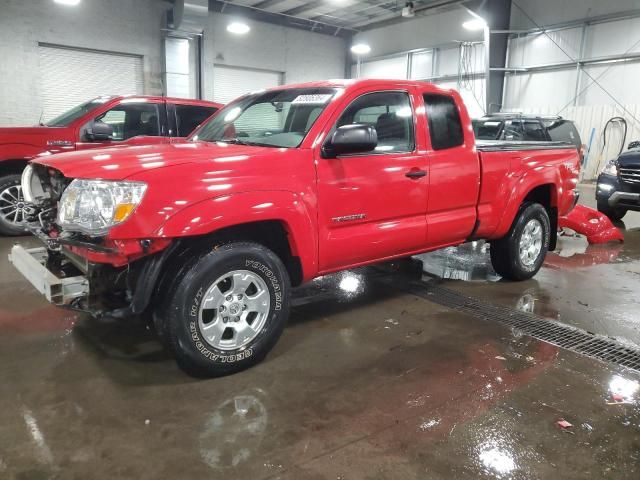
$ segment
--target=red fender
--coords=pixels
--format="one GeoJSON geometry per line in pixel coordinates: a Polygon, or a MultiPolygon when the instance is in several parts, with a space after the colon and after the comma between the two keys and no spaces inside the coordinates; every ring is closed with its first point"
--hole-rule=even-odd
{"type": "Polygon", "coordinates": [[[614,226],[607,216],[594,209],[583,205],[577,205],[572,211],[565,216],[559,218],[559,227],[564,228],[568,228],[580,234],[586,236],[589,244],[600,244],[615,241],[624,242],[624,237],[620,230],[614,226]]]}

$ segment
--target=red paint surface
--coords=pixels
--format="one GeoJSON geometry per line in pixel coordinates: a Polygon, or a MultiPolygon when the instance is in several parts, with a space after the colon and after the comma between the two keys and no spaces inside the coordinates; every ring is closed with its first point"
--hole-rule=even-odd
{"type": "MultiPolygon", "coordinates": [[[[42,158],[38,162],[57,168],[70,178],[126,179],[146,182],[149,186],[143,200],[131,218],[110,230],[107,240],[170,239],[210,233],[224,227],[262,220],[279,220],[287,232],[294,252],[301,259],[304,281],[328,272],[462,243],[472,234],[476,220],[480,222],[476,237],[488,239],[500,238],[507,232],[523,200],[532,189],[542,185],[550,185],[553,203],[561,215],[568,213],[573,203],[579,165],[578,152],[574,149],[509,152],[477,152],[470,119],[458,93],[421,82],[382,80],[315,82],[295,87],[336,87],[341,91],[327,106],[298,148],[274,148],[216,143],[188,142],[71,153],[42,158]],[[321,145],[347,105],[359,95],[382,90],[406,91],[410,96],[414,115],[416,146],[414,152],[355,156],[347,158],[326,159],[321,157],[321,145]],[[464,145],[447,150],[434,151],[431,144],[423,99],[425,92],[451,95],[458,104],[464,130],[464,145]],[[428,175],[417,180],[404,176],[411,169],[424,169],[428,175]],[[335,217],[363,214],[363,218],[346,222],[334,222],[335,217]]],[[[130,260],[124,252],[117,265],[130,260]]]]}
{"type": "Polygon", "coordinates": [[[624,237],[618,228],[614,226],[607,216],[594,209],[583,205],[577,205],[573,210],[566,215],[559,218],[559,226],[562,228],[569,228],[577,233],[586,236],[587,240],[590,244],[599,244],[617,241],[624,242],[624,237]]]}
{"type": "Polygon", "coordinates": [[[142,99],[149,103],[169,103],[181,105],[194,105],[221,108],[221,104],[207,101],[149,96],[140,96],[128,97],[116,96],[65,127],[50,127],[40,126],[30,127],[0,128],[0,169],[2,161],[21,160],[29,160],[40,154],[47,152],[52,154],[71,151],[101,148],[116,146],[124,146],[161,143],[168,142],[168,138],[147,136],[135,137],[122,142],[81,142],[80,137],[82,127],[101,114],[120,104],[123,100],[142,99]],[[67,142],[70,144],[62,146],[48,145],[50,141],[67,142]]]}

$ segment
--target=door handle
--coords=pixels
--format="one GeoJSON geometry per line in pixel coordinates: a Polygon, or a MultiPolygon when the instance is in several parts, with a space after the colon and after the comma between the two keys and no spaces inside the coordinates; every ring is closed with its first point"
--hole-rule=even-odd
{"type": "Polygon", "coordinates": [[[427,172],[423,170],[412,170],[406,173],[405,172],[405,176],[412,179],[418,179],[426,176],[427,172]]]}

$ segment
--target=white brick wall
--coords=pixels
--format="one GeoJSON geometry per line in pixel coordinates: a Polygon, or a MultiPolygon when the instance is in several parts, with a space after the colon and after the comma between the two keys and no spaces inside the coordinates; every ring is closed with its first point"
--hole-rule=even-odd
{"type": "Polygon", "coordinates": [[[142,55],[144,59],[144,92],[150,94],[161,93],[161,62],[162,50],[161,38],[162,14],[167,5],[159,0],[84,0],[76,7],[59,5],[50,0],[0,0],[0,126],[34,125],[40,117],[41,105],[39,87],[38,42],[142,55]]]}

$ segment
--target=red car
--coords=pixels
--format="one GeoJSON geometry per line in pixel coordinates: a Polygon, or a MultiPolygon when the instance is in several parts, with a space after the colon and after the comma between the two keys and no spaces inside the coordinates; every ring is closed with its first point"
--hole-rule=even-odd
{"type": "Polygon", "coordinates": [[[186,137],[201,123],[219,109],[222,105],[208,101],[146,96],[105,96],[88,101],[39,126],[34,127],[0,128],[0,234],[15,235],[27,233],[21,224],[27,214],[20,186],[20,175],[29,160],[44,152],[51,153],[100,148],[106,146],[126,144],[148,144],[162,142],[161,137],[186,137]]]}
{"type": "Polygon", "coordinates": [[[193,133],[189,141],[173,144],[59,154],[32,162],[22,179],[25,196],[34,210],[30,228],[47,246],[28,250],[16,245],[9,256],[16,268],[52,302],[100,315],[152,314],[158,332],[187,372],[209,375],[233,373],[261,361],[276,343],[288,318],[291,287],[328,273],[480,239],[491,241],[491,257],[495,270],[506,279],[523,280],[536,275],[549,249],[555,249],[558,216],[568,213],[576,203],[579,160],[577,149],[565,144],[497,142],[476,145],[469,115],[458,93],[421,82],[386,80],[316,82],[282,87],[246,95],[230,103],[193,133]]]}

